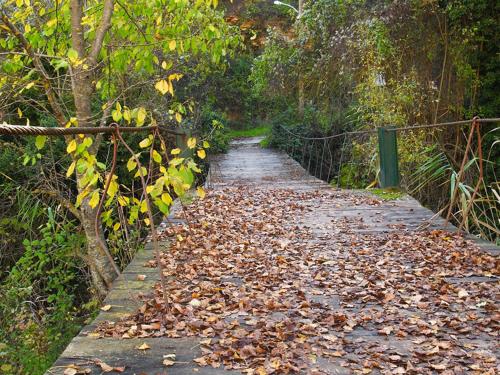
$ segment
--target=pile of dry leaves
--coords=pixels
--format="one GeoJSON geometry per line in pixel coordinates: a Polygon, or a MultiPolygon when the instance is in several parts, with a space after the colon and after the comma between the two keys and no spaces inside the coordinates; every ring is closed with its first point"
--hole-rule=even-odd
{"type": "Polygon", "coordinates": [[[448,374],[471,372],[494,374],[498,366],[495,349],[498,332],[498,259],[481,251],[458,235],[444,232],[413,232],[395,231],[383,234],[357,233],[349,220],[334,220],[335,234],[318,236],[300,220],[306,213],[310,215],[318,204],[379,205],[377,200],[336,192],[296,192],[288,190],[252,189],[242,187],[210,191],[206,198],[189,207],[188,225],[177,225],[167,228],[162,236],[171,240],[170,249],[162,255],[164,273],[168,281],[169,310],[165,306],[159,284],[137,314],[124,321],[102,325],[99,330],[100,335],[118,337],[201,336],[202,357],[195,360],[199,365],[239,369],[248,374],[288,374],[307,369],[311,373],[335,373],[339,370],[363,373],[375,372],[396,374],[442,372],[448,374]]]}

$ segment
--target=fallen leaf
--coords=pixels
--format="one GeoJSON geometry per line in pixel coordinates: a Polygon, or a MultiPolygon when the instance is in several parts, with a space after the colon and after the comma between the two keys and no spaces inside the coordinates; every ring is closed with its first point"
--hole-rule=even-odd
{"type": "Polygon", "coordinates": [[[458,297],[461,298],[465,298],[469,296],[469,293],[464,289],[460,289],[458,292],[458,297]]]}
{"type": "Polygon", "coordinates": [[[194,307],[198,307],[201,306],[201,301],[197,299],[192,299],[189,303],[190,305],[194,307]]]}
{"type": "Polygon", "coordinates": [[[114,367],[110,366],[104,362],[99,360],[96,360],[95,363],[99,366],[100,366],[102,371],[106,373],[111,372],[118,372],[120,373],[125,371],[125,367],[114,367]]]}
{"type": "Polygon", "coordinates": [[[394,328],[391,326],[386,326],[379,330],[379,333],[386,334],[384,335],[389,335],[393,332],[394,328]]]}
{"type": "Polygon", "coordinates": [[[162,361],[163,365],[168,366],[166,367],[173,366],[175,363],[176,362],[169,359],[166,359],[162,361]]]}
{"type": "Polygon", "coordinates": [[[150,349],[150,346],[148,344],[144,343],[140,345],[141,346],[136,347],[136,349],[144,351],[150,349]]]}

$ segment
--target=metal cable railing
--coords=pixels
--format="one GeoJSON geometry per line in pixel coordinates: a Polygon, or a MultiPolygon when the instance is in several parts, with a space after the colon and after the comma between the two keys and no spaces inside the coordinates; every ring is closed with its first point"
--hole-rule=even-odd
{"type": "MultiPolygon", "coordinates": [[[[337,185],[341,185],[339,176],[345,157],[349,137],[354,136],[366,136],[378,133],[378,129],[372,130],[368,130],[350,131],[332,135],[320,137],[312,137],[296,134],[282,124],[278,126],[288,135],[285,145],[285,152],[300,163],[308,173],[328,182],[330,181],[333,176],[337,175],[337,185]],[[336,139],[343,138],[340,143],[332,144],[336,139]],[[335,159],[339,160],[337,169],[336,166],[335,159]],[[334,153],[339,153],[336,158],[334,153]]],[[[432,124],[421,125],[417,124],[405,127],[399,127],[383,128],[389,132],[398,132],[434,128],[440,128],[471,124],[473,123],[480,124],[500,122],[500,118],[487,118],[485,119],[475,118],[472,120],[465,120],[432,124]]]]}
{"type": "MultiPolygon", "coordinates": [[[[377,128],[377,130],[353,131],[320,137],[313,137],[297,134],[281,125],[279,127],[286,134],[283,150],[304,167],[306,173],[328,182],[336,180],[337,187],[341,186],[355,188],[366,188],[366,179],[362,182],[358,181],[369,175],[371,181],[374,173],[367,174],[368,170],[378,171],[375,180],[370,183],[369,187],[378,185],[382,187],[399,186],[399,166],[397,141],[397,133],[439,128],[446,129],[467,125],[466,142],[461,142],[461,147],[457,153],[457,143],[453,148],[453,152],[456,168],[450,167],[452,186],[451,196],[447,197],[444,207],[440,209],[447,221],[453,220],[460,229],[464,226],[474,207],[485,202],[481,194],[488,194],[485,167],[498,168],[498,161],[484,159],[482,147],[484,147],[482,124],[500,123],[500,118],[475,118],[467,120],[400,127],[377,128]],[[458,207],[458,188],[462,189],[467,180],[469,184],[468,191],[469,196],[465,207],[458,207]],[[354,153],[364,153],[364,147],[373,150],[378,141],[378,152],[371,159],[353,157],[354,153]],[[476,172],[465,171],[473,164],[478,167],[476,172]],[[377,142],[372,136],[378,132],[377,142]],[[362,186],[351,186],[357,182],[362,186]]],[[[482,225],[487,226],[489,231],[500,236],[500,230],[475,218],[482,225]]],[[[411,183],[407,180],[413,176],[406,176],[406,183],[411,183]]],[[[487,132],[499,131],[497,128],[487,132]]],[[[498,145],[498,140],[491,146],[498,145]]]]}

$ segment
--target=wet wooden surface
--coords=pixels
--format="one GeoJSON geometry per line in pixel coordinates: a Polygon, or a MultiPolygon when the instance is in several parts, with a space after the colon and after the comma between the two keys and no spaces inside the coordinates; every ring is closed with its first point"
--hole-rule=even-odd
{"type": "MultiPolygon", "coordinates": [[[[64,374],[69,365],[75,365],[92,374],[102,374],[102,369],[96,365],[96,361],[102,361],[111,366],[125,367],[123,374],[167,374],[171,375],[194,374],[202,375],[240,373],[198,366],[192,360],[200,356],[199,337],[172,339],[163,338],[97,339],[91,333],[98,323],[107,320],[116,321],[135,311],[141,304],[139,296],[150,292],[158,278],[156,269],[144,266],[153,256],[151,244],[147,244],[144,250],[139,253],[115,283],[103,305],[111,305],[110,311],[101,311],[96,319],[81,332],[70,344],[47,374],[64,374]],[[167,368],[162,363],[164,355],[176,354],[176,365],[167,368]],[[151,348],[145,351],[136,349],[145,342],[151,348]],[[138,275],[146,275],[145,281],[137,281],[138,275]]],[[[235,141],[228,153],[210,158],[211,172],[208,181],[208,187],[214,189],[236,185],[253,186],[270,189],[283,188],[300,191],[311,190],[332,190],[329,185],[311,176],[296,162],[283,153],[258,147],[259,138],[235,141]]],[[[358,233],[383,234],[395,231],[413,231],[423,226],[433,229],[443,228],[444,222],[441,218],[428,222],[435,215],[410,197],[384,202],[380,205],[371,205],[364,203],[354,204],[350,201],[343,201],[340,196],[334,205],[326,206],[317,205],[303,215],[297,226],[312,231],[314,238],[309,245],[318,246],[324,239],[336,235],[336,222],[340,220],[349,222],[353,231],[358,233]]],[[[411,347],[411,340],[394,340],[363,329],[355,329],[349,338],[354,342],[358,339],[375,342],[403,353],[411,347]]],[[[352,373],[333,361],[320,358],[314,366],[332,374],[346,374],[352,373]]],[[[473,277],[453,278],[448,282],[462,284],[484,282],[499,283],[497,278],[473,277]]],[[[495,340],[483,334],[479,334],[470,341],[487,350],[494,350],[495,340]]],[[[322,303],[328,303],[334,309],[339,307],[339,299],[334,296],[328,299],[310,295],[311,300],[320,298],[322,303]]],[[[489,243],[476,241],[486,251],[498,256],[499,248],[489,243]]],[[[367,195],[361,191],[349,191],[353,195],[367,195]]]]}

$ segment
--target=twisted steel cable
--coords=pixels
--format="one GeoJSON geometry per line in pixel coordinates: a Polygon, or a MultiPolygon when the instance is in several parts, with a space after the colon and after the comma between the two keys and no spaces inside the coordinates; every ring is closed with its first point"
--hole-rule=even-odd
{"type": "MultiPolygon", "coordinates": [[[[116,130],[112,127],[74,127],[70,128],[48,127],[29,126],[17,125],[12,125],[0,124],[0,135],[7,135],[36,136],[40,135],[51,136],[59,136],[83,134],[97,134],[101,133],[106,134],[114,134],[116,130]]],[[[157,130],[176,135],[183,135],[183,133],[174,130],[162,128],[155,126],[148,126],[144,127],[120,127],[119,129],[121,133],[150,132],[157,130]]]]}
{"type": "MultiPolygon", "coordinates": [[[[433,124],[420,125],[416,124],[416,125],[398,128],[387,128],[386,131],[402,131],[429,128],[443,127],[448,126],[455,126],[459,125],[470,124],[474,121],[477,121],[478,124],[485,123],[491,123],[500,122],[500,118],[487,118],[483,119],[479,118],[475,118],[471,120],[466,120],[433,124]]],[[[292,132],[282,125],[278,125],[285,131],[295,137],[306,140],[324,140],[337,138],[343,136],[349,135],[364,134],[368,134],[377,133],[377,130],[356,131],[346,132],[341,133],[329,136],[321,137],[307,137],[296,134],[292,132]]]]}

